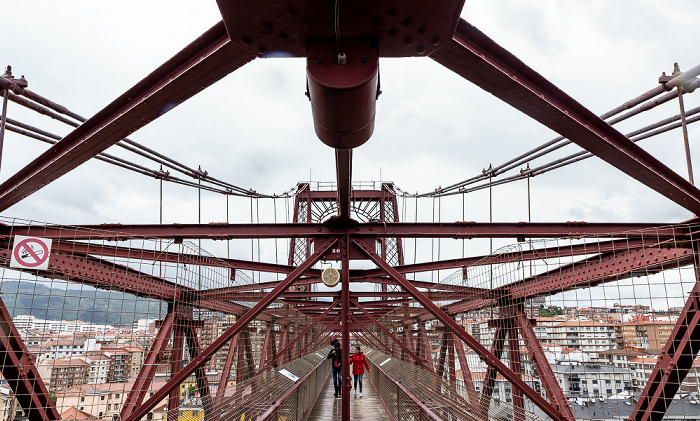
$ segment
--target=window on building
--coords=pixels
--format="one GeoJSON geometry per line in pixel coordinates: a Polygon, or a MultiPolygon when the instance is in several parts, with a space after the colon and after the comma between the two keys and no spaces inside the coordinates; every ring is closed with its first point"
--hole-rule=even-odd
{"type": "Polygon", "coordinates": [[[117,399],[121,398],[120,397],[120,394],[116,394],[115,397],[117,399]]]}
{"type": "Polygon", "coordinates": [[[114,410],[118,410],[119,404],[114,404],[114,410]]]}
{"type": "Polygon", "coordinates": [[[111,404],[108,404],[107,406],[107,410],[111,410],[111,404]]]}
{"type": "Polygon", "coordinates": [[[101,401],[104,401],[105,400],[105,396],[103,394],[100,398],[101,401]]]}

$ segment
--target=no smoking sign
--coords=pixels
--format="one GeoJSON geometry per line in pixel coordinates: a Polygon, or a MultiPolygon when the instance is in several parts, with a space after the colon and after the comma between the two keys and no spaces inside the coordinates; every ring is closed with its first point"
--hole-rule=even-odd
{"type": "Polygon", "coordinates": [[[48,269],[49,259],[52,240],[42,238],[17,235],[14,238],[14,243],[10,263],[11,268],[29,269],[44,270],[48,269]]]}

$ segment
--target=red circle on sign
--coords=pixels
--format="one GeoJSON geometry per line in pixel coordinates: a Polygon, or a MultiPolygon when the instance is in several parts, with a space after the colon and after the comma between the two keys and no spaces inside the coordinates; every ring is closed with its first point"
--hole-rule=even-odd
{"type": "Polygon", "coordinates": [[[48,249],[45,243],[39,240],[30,238],[21,241],[15,248],[14,252],[14,256],[17,262],[22,265],[30,268],[34,267],[39,266],[45,262],[48,258],[49,254],[48,249]],[[37,261],[34,263],[28,263],[21,259],[19,255],[19,251],[22,247],[37,261]],[[38,244],[43,249],[44,253],[43,257],[39,257],[28,244],[30,242],[38,244]]]}

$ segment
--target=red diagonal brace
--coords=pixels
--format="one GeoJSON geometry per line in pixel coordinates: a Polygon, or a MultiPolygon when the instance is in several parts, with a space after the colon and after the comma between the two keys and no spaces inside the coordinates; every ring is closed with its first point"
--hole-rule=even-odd
{"type": "Polygon", "coordinates": [[[335,237],[323,242],[317,241],[314,253],[284,280],[246,313],[242,315],[236,323],[228,329],[216,340],[201,353],[192,359],[186,367],[173,375],[163,388],[158,391],[132,413],[125,421],[135,421],[141,419],[146,413],[152,409],[169,393],[176,388],[193,372],[199,367],[203,366],[219,349],[242,329],[261,312],[276,300],[278,296],[288,288],[321,258],[325,252],[337,242],[335,237]]]}
{"type": "MultiPolygon", "coordinates": [[[[488,418],[488,412],[497,374],[495,366],[489,365],[483,382],[480,403],[481,412],[482,416],[488,418]]],[[[496,329],[491,349],[491,352],[494,357],[500,360],[504,346],[504,342],[507,332],[503,325],[499,324],[496,329]]]]}
{"type": "MultiPolygon", "coordinates": [[[[204,363],[195,369],[195,374],[197,386],[204,408],[205,414],[211,414],[211,397],[209,391],[209,385],[205,370],[204,363]]],[[[194,359],[201,353],[201,348],[195,327],[190,325],[185,329],[185,334],[190,357],[194,359]]],[[[205,363],[211,358],[208,358],[203,362],[205,363]]]]}
{"type": "Polygon", "coordinates": [[[159,363],[166,349],[171,336],[174,318],[174,313],[173,306],[170,305],[166,316],[159,328],[155,341],[149,350],[144,363],[140,370],[138,375],[130,392],[127,397],[119,417],[124,419],[130,415],[134,408],[142,402],[151,384],[159,363]]]}
{"type": "Polygon", "coordinates": [[[424,307],[484,359],[487,364],[494,366],[497,371],[512,383],[514,387],[519,387],[529,399],[551,418],[555,420],[562,420],[566,418],[502,362],[492,354],[482,345],[415,287],[409,281],[390,266],[374,252],[374,244],[370,245],[359,239],[353,240],[374,263],[416,299],[424,307]]]}
{"type": "Polygon", "coordinates": [[[360,310],[375,324],[386,334],[395,342],[408,354],[422,367],[424,366],[424,362],[413,352],[395,336],[387,329],[381,324],[355,300],[351,300],[351,303],[360,310]]]}
{"type": "Polygon", "coordinates": [[[234,357],[237,351],[239,336],[240,338],[240,334],[236,334],[233,338],[230,343],[223,369],[217,390],[216,403],[218,407],[220,405],[224,395],[224,389],[228,386],[227,384],[230,377],[230,373],[233,362],[234,357]]]}
{"type": "Polygon", "coordinates": [[[463,379],[466,387],[469,398],[471,404],[474,405],[478,400],[474,385],[473,380],[466,356],[464,350],[464,345],[454,333],[452,333],[453,337],[453,343],[455,348],[462,372],[463,379]]]}
{"type": "Polygon", "coordinates": [[[575,420],[572,410],[552,370],[551,366],[545,356],[540,343],[526,315],[522,306],[514,306],[515,322],[525,345],[528,349],[533,363],[549,399],[557,410],[560,411],[564,419],[571,421],[575,420]]]}
{"type": "MultiPolygon", "coordinates": [[[[513,325],[512,327],[508,332],[508,343],[510,367],[517,374],[521,374],[521,367],[518,332],[513,325]]],[[[516,387],[512,387],[513,403],[513,413],[514,421],[524,421],[524,400],[522,391],[516,387]]]]}
{"type": "Polygon", "coordinates": [[[60,416],[32,360],[31,355],[24,344],[3,301],[0,298],[0,362],[0,372],[11,388],[29,421],[60,420],[60,416]]]}

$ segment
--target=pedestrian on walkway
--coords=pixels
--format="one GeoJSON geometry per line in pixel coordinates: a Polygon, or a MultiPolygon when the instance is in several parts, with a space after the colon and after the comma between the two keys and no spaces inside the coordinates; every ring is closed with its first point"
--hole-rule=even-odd
{"type": "Polygon", "coordinates": [[[342,384],[342,354],[341,345],[338,339],[334,339],[330,344],[334,347],[329,353],[327,359],[331,360],[333,376],[334,385],[335,391],[334,396],[337,397],[341,396],[342,384]]]}
{"type": "Polygon", "coordinates": [[[357,397],[357,393],[358,381],[359,385],[360,397],[362,397],[362,382],[364,373],[366,368],[369,373],[370,369],[366,359],[359,346],[355,346],[355,352],[350,359],[350,363],[353,367],[354,388],[355,392],[355,397],[357,397]]]}

